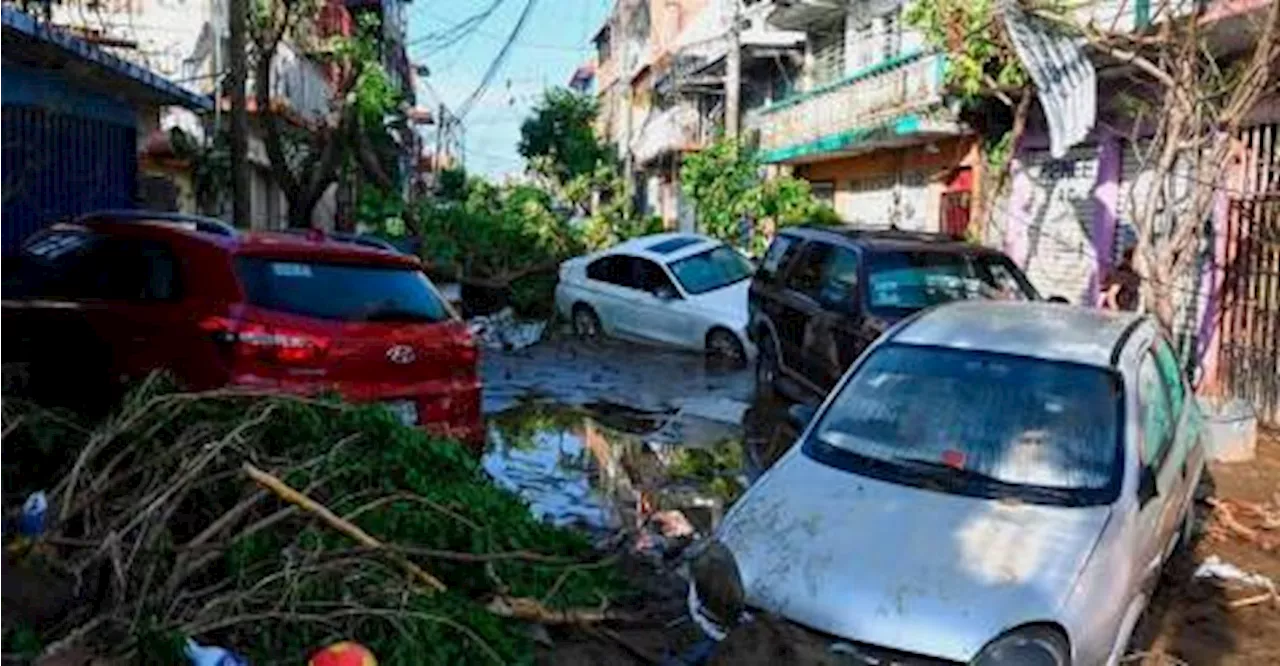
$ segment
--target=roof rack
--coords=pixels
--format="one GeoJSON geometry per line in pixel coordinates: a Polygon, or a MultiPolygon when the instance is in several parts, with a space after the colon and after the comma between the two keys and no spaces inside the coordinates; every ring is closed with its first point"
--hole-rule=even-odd
{"type": "Polygon", "coordinates": [[[99,220],[114,222],[154,222],[191,229],[199,232],[229,237],[237,235],[237,230],[222,220],[196,215],[174,212],[125,209],[127,210],[109,210],[95,211],[81,216],[78,221],[85,222],[99,220]]]}

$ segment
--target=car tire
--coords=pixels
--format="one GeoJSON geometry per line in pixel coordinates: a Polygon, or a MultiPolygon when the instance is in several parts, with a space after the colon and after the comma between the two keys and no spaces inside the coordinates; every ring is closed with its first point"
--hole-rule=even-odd
{"type": "Polygon", "coordinates": [[[776,397],[775,383],[779,373],[779,367],[774,340],[771,335],[765,334],[760,337],[755,374],[756,384],[756,394],[760,399],[771,400],[776,397]]]}
{"type": "Polygon", "coordinates": [[[602,327],[600,319],[592,307],[582,303],[574,305],[571,314],[571,323],[573,332],[578,338],[586,340],[595,340],[602,336],[602,327]]]}
{"type": "Polygon", "coordinates": [[[745,366],[746,358],[744,346],[737,336],[729,330],[721,328],[714,328],[706,336],[706,352],[709,359],[728,364],[735,368],[745,366]]]}

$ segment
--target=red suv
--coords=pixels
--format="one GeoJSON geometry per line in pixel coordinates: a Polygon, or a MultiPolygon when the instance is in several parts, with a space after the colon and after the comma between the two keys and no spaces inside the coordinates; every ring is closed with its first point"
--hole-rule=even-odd
{"type": "Polygon", "coordinates": [[[376,247],[365,239],[239,231],[217,220],[179,214],[129,211],[97,213],[43,230],[26,241],[16,262],[6,259],[4,293],[5,361],[27,361],[26,380],[34,392],[87,403],[156,368],[170,368],[185,384],[198,389],[231,386],[309,394],[333,389],[354,402],[382,401],[405,422],[460,438],[476,448],[483,443],[476,345],[469,331],[422,271],[419,259],[376,247]]]}

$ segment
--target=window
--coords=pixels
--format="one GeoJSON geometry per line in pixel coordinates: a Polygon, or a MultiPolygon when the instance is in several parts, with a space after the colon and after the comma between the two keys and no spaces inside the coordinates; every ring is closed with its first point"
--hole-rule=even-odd
{"type": "Polygon", "coordinates": [[[835,183],[832,181],[815,181],[810,183],[813,198],[829,206],[834,206],[835,183]]]}
{"type": "Polygon", "coordinates": [[[923,251],[900,251],[873,253],[869,260],[868,300],[871,308],[889,311],[915,310],[950,301],[977,295],[981,290],[979,282],[972,278],[966,257],[958,253],[923,251]]]}
{"type": "Polygon", "coordinates": [[[1008,258],[996,255],[979,255],[973,259],[977,276],[989,290],[984,294],[991,298],[1006,300],[1036,300],[1040,297],[1031,284],[1012,263],[1008,258]]]}
{"type": "Polygon", "coordinates": [[[879,348],[862,364],[832,402],[803,450],[813,458],[860,474],[882,470],[887,480],[928,486],[960,494],[1019,498],[1027,501],[1056,504],[1104,503],[1114,497],[1121,476],[1119,384],[1106,369],[994,353],[890,344],[879,348]]]}
{"type": "Polygon", "coordinates": [[[1159,369],[1158,362],[1150,351],[1144,355],[1139,371],[1139,406],[1143,431],[1142,447],[1143,461],[1157,468],[1162,465],[1172,439],[1174,424],[1168,396],[1159,369]]]}
{"type": "Polygon", "coordinates": [[[660,241],[648,247],[649,251],[659,254],[670,254],[683,248],[703,242],[700,238],[692,236],[680,236],[660,241]]]}
{"type": "Polygon", "coordinates": [[[722,245],[715,248],[672,263],[669,268],[688,294],[696,295],[722,288],[749,278],[753,271],[753,267],[745,257],[729,246],[722,245]]]}
{"type": "Polygon", "coordinates": [[[450,318],[450,314],[421,270],[392,266],[339,264],[258,257],[239,257],[236,261],[236,270],[249,302],[258,307],[315,318],[344,321],[397,322],[440,322],[450,318]]]}
{"type": "Polygon", "coordinates": [[[817,301],[825,307],[851,313],[856,311],[858,276],[858,257],[856,253],[845,248],[835,247],[828,255],[823,267],[821,283],[817,301]]]}
{"type": "Polygon", "coordinates": [[[661,289],[667,290],[673,294],[678,294],[666,272],[662,267],[652,261],[637,258],[632,261],[635,272],[635,284],[637,288],[649,293],[654,293],[661,289]]]}
{"type": "Polygon", "coordinates": [[[768,248],[756,276],[771,283],[776,280],[778,273],[785,268],[800,246],[800,240],[794,236],[778,235],[768,248]]]}
{"type": "Polygon", "coordinates": [[[811,242],[806,246],[786,277],[785,287],[810,297],[816,300],[818,298],[822,282],[822,272],[828,257],[834,249],[830,244],[818,242],[811,242]]]}
{"type": "Polygon", "coordinates": [[[835,26],[828,29],[811,33],[810,40],[812,59],[811,82],[813,87],[818,87],[838,79],[843,75],[845,48],[845,38],[843,26],[835,26]]]}
{"type": "Polygon", "coordinates": [[[16,281],[16,291],[31,296],[55,298],[120,300],[131,301],[170,301],[180,298],[178,262],[164,243],[152,240],[122,237],[104,237],[80,231],[53,233],[39,238],[25,247],[16,281]]]}
{"type": "Polygon", "coordinates": [[[1170,400],[1173,418],[1176,420],[1183,410],[1185,395],[1185,387],[1177,358],[1172,349],[1165,339],[1161,336],[1156,343],[1156,358],[1159,371],[1170,400]]]}
{"type": "Polygon", "coordinates": [[[624,256],[614,255],[604,257],[593,262],[587,268],[587,275],[589,279],[630,288],[634,288],[632,258],[624,256]]]}

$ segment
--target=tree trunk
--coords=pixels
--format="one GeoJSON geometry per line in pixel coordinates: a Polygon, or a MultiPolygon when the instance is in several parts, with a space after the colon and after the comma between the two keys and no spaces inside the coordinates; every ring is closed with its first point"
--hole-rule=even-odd
{"type": "Polygon", "coordinates": [[[248,140],[249,132],[246,99],[247,60],[246,45],[247,22],[249,9],[245,0],[230,0],[228,7],[229,17],[229,69],[228,82],[230,105],[230,159],[231,165],[232,219],[233,224],[248,226],[250,221],[250,178],[248,160],[248,140]]]}

